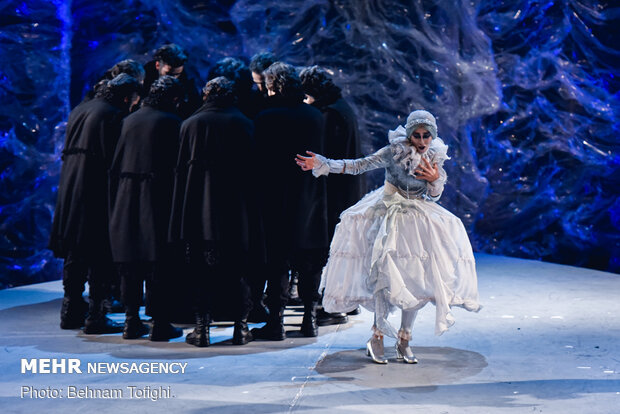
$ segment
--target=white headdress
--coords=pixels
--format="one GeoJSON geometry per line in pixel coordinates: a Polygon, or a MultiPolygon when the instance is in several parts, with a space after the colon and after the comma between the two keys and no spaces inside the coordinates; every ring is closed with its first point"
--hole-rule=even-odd
{"type": "Polygon", "coordinates": [[[400,125],[394,130],[390,130],[388,134],[388,139],[393,149],[394,161],[400,164],[410,175],[415,176],[415,170],[423,157],[443,165],[443,160],[450,159],[447,154],[448,147],[437,135],[437,129],[435,117],[430,112],[423,110],[417,110],[410,113],[408,117],[405,126],[400,125]],[[414,147],[410,144],[408,139],[418,126],[422,126],[430,132],[433,138],[429,150],[423,154],[419,154],[414,147]]]}
{"type": "Polygon", "coordinates": [[[432,134],[433,139],[437,138],[437,127],[435,118],[430,112],[423,110],[418,110],[411,112],[407,118],[407,121],[405,125],[406,133],[407,138],[410,137],[417,127],[421,126],[428,130],[432,134]]]}

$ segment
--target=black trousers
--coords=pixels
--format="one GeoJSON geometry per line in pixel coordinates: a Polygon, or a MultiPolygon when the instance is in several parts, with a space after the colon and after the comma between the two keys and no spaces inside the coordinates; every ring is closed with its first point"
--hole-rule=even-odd
{"type": "Polygon", "coordinates": [[[298,249],[293,253],[291,261],[291,268],[298,272],[299,277],[298,288],[300,298],[305,305],[318,302],[321,297],[319,290],[322,270],[327,260],[328,252],[328,248],[318,248],[316,249],[298,249]]]}
{"type": "Polygon", "coordinates": [[[265,304],[272,313],[277,314],[279,309],[284,309],[289,299],[289,264],[287,260],[283,259],[281,260],[275,260],[259,266],[256,275],[264,286],[265,282],[267,283],[265,304]]]}
{"type": "Polygon", "coordinates": [[[223,251],[211,243],[203,243],[192,244],[189,249],[189,259],[191,294],[191,300],[195,311],[202,314],[208,313],[215,320],[231,320],[235,321],[247,319],[249,313],[253,305],[250,284],[248,280],[248,258],[244,252],[234,251],[223,251]]]}
{"type": "Polygon", "coordinates": [[[289,298],[289,272],[292,270],[297,271],[299,278],[299,283],[298,287],[300,297],[305,304],[309,304],[320,300],[320,295],[318,291],[320,284],[322,269],[326,262],[328,252],[328,248],[319,248],[315,249],[296,249],[292,251],[289,258],[283,257],[272,261],[262,266],[259,274],[262,275],[262,279],[267,281],[267,294],[266,305],[271,310],[281,309],[285,307],[289,298]]]}
{"type": "Polygon", "coordinates": [[[263,268],[265,264],[257,260],[248,265],[248,270],[246,278],[250,288],[251,299],[253,304],[254,308],[261,306],[264,297],[266,285],[266,281],[265,274],[263,268]]]}
{"type": "Polygon", "coordinates": [[[169,310],[167,305],[168,293],[170,282],[170,267],[167,263],[159,262],[131,262],[129,263],[118,263],[117,268],[121,282],[121,297],[127,314],[136,314],[142,302],[143,294],[143,287],[146,283],[146,303],[149,310],[148,314],[158,321],[169,321],[169,310]]]}
{"type": "Polygon", "coordinates": [[[85,283],[88,282],[89,286],[89,298],[90,306],[89,310],[90,314],[103,312],[102,305],[104,299],[108,296],[113,273],[114,273],[111,261],[100,259],[90,259],[79,256],[69,252],[64,260],[63,269],[63,280],[64,296],[72,300],[80,300],[85,289],[85,283]]]}

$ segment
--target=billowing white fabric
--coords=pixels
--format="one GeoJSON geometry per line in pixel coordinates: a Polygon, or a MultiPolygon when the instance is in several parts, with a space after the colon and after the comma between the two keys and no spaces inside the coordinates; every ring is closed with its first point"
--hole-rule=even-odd
{"type": "Polygon", "coordinates": [[[384,186],[368,194],[356,204],[343,212],[331,244],[329,260],[323,271],[321,286],[324,290],[323,306],[327,312],[348,312],[360,305],[376,313],[376,327],[388,336],[397,337],[397,331],[387,321],[388,314],[397,309],[418,310],[430,302],[436,305],[435,333],[439,335],[446,331],[454,322],[450,306],[461,306],[470,311],[480,310],[474,255],[466,232],[460,219],[433,201],[421,199],[407,199],[401,195],[396,187],[387,182],[384,186]]]}

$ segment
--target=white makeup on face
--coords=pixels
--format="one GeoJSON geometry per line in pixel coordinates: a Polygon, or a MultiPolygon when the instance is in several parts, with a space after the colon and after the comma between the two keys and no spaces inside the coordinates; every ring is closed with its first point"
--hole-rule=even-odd
{"type": "Polygon", "coordinates": [[[311,104],[315,102],[315,98],[313,96],[306,94],[305,95],[304,103],[311,105],[311,104]]]}
{"type": "Polygon", "coordinates": [[[429,131],[422,127],[419,127],[414,130],[409,139],[413,146],[416,148],[417,152],[421,154],[427,151],[430,146],[432,140],[432,136],[429,131]]]}

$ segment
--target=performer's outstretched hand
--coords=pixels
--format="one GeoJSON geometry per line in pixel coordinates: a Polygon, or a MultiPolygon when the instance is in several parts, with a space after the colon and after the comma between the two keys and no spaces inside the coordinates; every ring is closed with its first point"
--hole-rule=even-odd
{"type": "Polygon", "coordinates": [[[426,159],[422,157],[421,161],[416,170],[416,178],[427,181],[431,183],[435,181],[439,178],[439,173],[438,168],[436,163],[431,166],[430,162],[426,159]]]}
{"type": "Polygon", "coordinates": [[[319,164],[316,160],[316,154],[310,151],[306,151],[306,153],[310,155],[310,157],[306,157],[298,154],[296,154],[296,160],[295,158],[296,164],[300,166],[303,171],[308,171],[313,169],[316,164],[319,164]]]}

